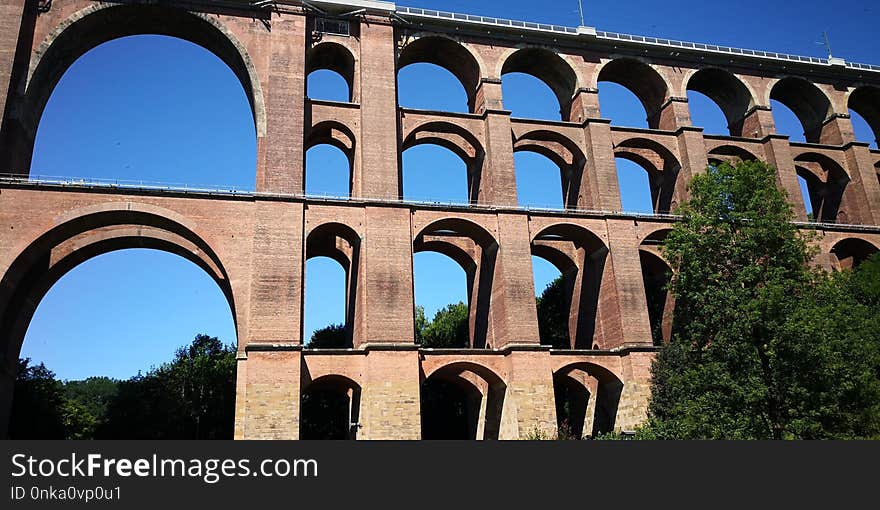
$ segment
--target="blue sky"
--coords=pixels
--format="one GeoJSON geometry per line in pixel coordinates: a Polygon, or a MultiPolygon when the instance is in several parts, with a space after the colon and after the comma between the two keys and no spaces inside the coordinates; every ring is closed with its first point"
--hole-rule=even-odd
{"type": "MultiPolygon", "coordinates": [[[[51,97],[39,127],[33,163],[33,174],[211,185],[253,189],[255,165],[254,126],[245,94],[231,71],[216,56],[190,43],[161,36],[139,36],[109,41],[86,54],[68,70],[51,97]]],[[[204,272],[178,256],[149,250],[127,250],[99,256],[74,269],[53,287],[38,308],[21,354],[44,362],[64,380],[100,375],[125,378],[169,359],[176,348],[203,332],[234,343],[235,333],[230,311],[220,291],[204,272]]],[[[852,61],[880,64],[880,40],[876,36],[880,8],[872,1],[851,2],[830,12],[827,2],[803,1],[793,10],[789,1],[776,0],[759,3],[673,2],[585,2],[587,24],[606,30],[824,57],[820,33],[828,30],[836,55],[852,61]]],[[[444,148],[419,146],[403,154],[405,198],[466,202],[465,165],[444,148]]],[[[465,92],[449,73],[431,65],[418,64],[402,69],[398,79],[401,106],[466,112],[465,92]]],[[[414,0],[405,5],[577,26],[577,1],[562,2],[414,0]]],[[[344,271],[328,259],[313,259],[306,265],[306,338],[314,329],[343,321],[344,271]]],[[[441,255],[427,253],[415,255],[416,301],[431,314],[449,302],[466,301],[465,276],[458,266],[441,255]]],[[[517,153],[516,168],[521,205],[560,206],[559,169],[539,155],[517,153]]],[[[558,104],[549,90],[532,76],[513,74],[504,77],[504,104],[517,117],[558,119],[558,104]]],[[[321,145],[307,153],[307,192],[318,194],[347,195],[347,162],[338,150],[321,145]]],[[[601,113],[618,125],[646,127],[644,111],[630,92],[612,84],[600,85],[601,113]]],[[[619,170],[625,211],[650,210],[646,173],[631,163],[620,161],[619,170]]],[[[710,133],[727,133],[721,111],[706,98],[693,93],[690,105],[694,122],[710,133]]],[[[343,80],[329,72],[317,72],[308,79],[310,97],[343,101],[347,96],[343,80]]],[[[775,112],[779,131],[803,140],[802,129],[793,115],[780,105],[775,112]]],[[[536,287],[539,292],[557,273],[546,261],[534,259],[536,287]]],[[[859,138],[872,142],[869,129],[861,119],[854,120],[859,138]]]]}

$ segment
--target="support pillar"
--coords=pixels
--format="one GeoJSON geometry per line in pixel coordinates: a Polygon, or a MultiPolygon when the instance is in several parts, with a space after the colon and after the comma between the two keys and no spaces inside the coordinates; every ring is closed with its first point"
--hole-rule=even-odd
{"type": "Polygon", "coordinates": [[[23,113],[18,111],[24,94],[24,83],[28,70],[35,23],[37,14],[36,3],[25,0],[0,0],[0,149],[0,167],[2,172],[27,175],[29,171],[33,136],[26,133],[19,116],[23,113]]]}
{"type": "Polygon", "coordinates": [[[267,348],[265,349],[249,349],[244,355],[240,355],[237,364],[235,439],[284,440],[299,439],[301,372],[302,354],[298,349],[292,350],[267,348]]]}
{"type": "Polygon", "coordinates": [[[853,142],[845,147],[846,166],[850,175],[850,181],[847,185],[845,200],[849,215],[848,222],[858,224],[875,225],[880,223],[880,181],[877,177],[877,170],[873,164],[874,158],[867,143],[853,142]]]}
{"type": "Polygon", "coordinates": [[[781,135],[768,135],[764,141],[765,152],[767,156],[767,163],[774,166],[777,171],[777,183],[788,195],[788,200],[792,207],[798,221],[807,221],[806,210],[789,144],[788,137],[781,135]]]}
{"type": "Polygon", "coordinates": [[[605,343],[601,348],[608,349],[629,346],[649,346],[653,345],[650,321],[639,253],[639,239],[633,220],[607,220],[610,267],[606,267],[606,271],[611,271],[610,275],[606,276],[607,284],[613,286],[613,292],[610,299],[601,304],[604,318],[613,314],[607,309],[616,306],[618,312],[614,315],[620,318],[619,324],[605,323],[603,328],[605,343]]]}
{"type": "Polygon", "coordinates": [[[361,398],[361,427],[358,433],[358,439],[373,440],[413,440],[421,438],[420,380],[419,355],[417,348],[413,346],[405,349],[370,349],[366,355],[364,382],[361,398]]]}
{"type": "Polygon", "coordinates": [[[494,343],[491,348],[499,349],[514,345],[540,345],[534,283],[531,259],[531,248],[528,218],[522,215],[498,214],[498,241],[500,246],[494,275],[490,310],[491,316],[491,327],[494,332],[494,343]]]}
{"type": "Polygon", "coordinates": [[[513,350],[506,358],[509,376],[503,406],[499,440],[519,439],[525,439],[537,433],[544,437],[555,437],[557,430],[557,421],[551,364],[549,351],[543,349],[539,350],[513,350]]]}
{"type": "Polygon", "coordinates": [[[646,422],[648,415],[648,408],[651,391],[651,366],[655,355],[654,351],[633,351],[624,356],[621,360],[624,387],[621,394],[614,428],[616,432],[631,432],[646,422]]]}

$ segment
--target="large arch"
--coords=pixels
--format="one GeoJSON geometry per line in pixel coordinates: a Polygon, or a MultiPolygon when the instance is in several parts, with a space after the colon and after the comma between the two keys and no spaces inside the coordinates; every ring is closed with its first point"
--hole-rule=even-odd
{"type": "Polygon", "coordinates": [[[825,122],[833,112],[831,102],[827,95],[815,85],[804,79],[795,77],[787,77],[778,81],[771,89],[769,99],[775,100],[789,108],[798,118],[803,127],[806,141],[812,143],[820,143],[825,122]]]}
{"type": "Polygon", "coordinates": [[[566,136],[550,130],[539,129],[525,133],[514,139],[513,147],[515,152],[533,152],[544,156],[559,167],[562,191],[563,206],[567,209],[573,209],[578,208],[579,203],[588,201],[591,194],[590,189],[582,189],[584,170],[586,163],[586,158],[577,143],[566,136]],[[582,196],[586,200],[581,200],[582,196]]]}
{"type": "MultiPolygon", "coordinates": [[[[468,202],[473,203],[478,202],[480,194],[482,171],[486,153],[480,141],[470,132],[466,129],[453,123],[442,121],[427,122],[416,127],[405,136],[401,148],[402,153],[419,145],[435,145],[445,148],[460,158],[465,165],[467,172],[467,186],[468,202]]],[[[403,183],[405,176],[401,174],[401,183],[403,183]]],[[[401,165],[401,172],[405,171],[401,165]]]]}
{"type": "Polygon", "coordinates": [[[422,376],[421,392],[422,439],[445,439],[496,440],[500,438],[502,433],[502,417],[507,386],[503,379],[491,369],[481,364],[472,362],[452,362],[422,376]]]}
{"type": "Polygon", "coordinates": [[[862,116],[871,128],[874,134],[875,141],[880,145],[880,87],[872,86],[863,86],[855,89],[850,95],[848,101],[848,108],[862,116]]]}
{"type": "Polygon", "coordinates": [[[483,72],[477,59],[467,48],[457,41],[446,37],[432,35],[420,37],[405,45],[400,51],[397,61],[397,72],[409,65],[419,63],[427,63],[436,65],[445,69],[451,73],[459,80],[467,95],[469,112],[474,112],[477,92],[483,72]]]}
{"type": "Polygon", "coordinates": [[[645,138],[632,138],[619,143],[614,148],[615,157],[626,159],[639,165],[648,173],[654,212],[658,214],[667,214],[676,208],[680,200],[683,190],[679,189],[683,184],[677,181],[681,166],[677,157],[667,148],[658,142],[645,138]]]}
{"type": "Polygon", "coordinates": [[[102,43],[125,36],[149,34],[162,35],[180,38],[201,46],[215,54],[231,69],[241,83],[251,106],[258,138],[265,134],[266,118],[260,83],[254,65],[243,46],[221,22],[209,15],[192,13],[178,8],[141,4],[95,4],[72,15],[56,27],[35,51],[28,78],[18,125],[12,128],[11,170],[25,175],[29,171],[38,124],[50,95],[66,70],[83,54],[102,43]]]}
{"type": "Polygon", "coordinates": [[[341,265],[345,273],[346,286],[345,299],[345,334],[342,344],[333,347],[342,348],[352,348],[359,337],[360,327],[356,314],[358,309],[359,295],[360,252],[361,240],[360,235],[348,226],[341,223],[324,223],[311,230],[306,237],[306,261],[316,257],[326,257],[334,260],[341,265]]]}
{"type": "Polygon", "coordinates": [[[184,221],[177,221],[174,213],[135,207],[126,208],[125,204],[78,211],[60,218],[55,226],[26,245],[0,280],[0,326],[4,332],[0,376],[4,384],[0,385],[0,435],[5,435],[8,419],[18,357],[26,331],[39,303],[52,286],[69,271],[86,261],[103,254],[129,248],[146,248],[164,251],[180,256],[194,263],[203,270],[217,283],[227,300],[237,329],[239,324],[232,287],[228,274],[211,246],[184,221]]]}
{"type": "Polygon", "coordinates": [[[320,42],[309,49],[306,55],[306,64],[305,75],[308,76],[312,73],[319,70],[327,70],[335,72],[344,79],[348,87],[348,101],[354,103],[359,101],[357,86],[355,57],[349,49],[339,43],[331,42],[320,42]]]}
{"type": "Polygon", "coordinates": [[[574,439],[592,437],[611,432],[615,429],[621,396],[624,384],[616,375],[604,367],[588,362],[577,362],[565,366],[554,372],[553,377],[557,414],[559,436],[574,439]]]}
{"type": "Polygon", "coordinates": [[[569,121],[571,116],[572,100],[578,85],[577,75],[572,67],[561,57],[557,53],[543,48],[530,47],[520,49],[508,56],[501,69],[501,76],[510,73],[522,73],[531,75],[545,83],[553,92],[559,102],[560,110],[560,116],[563,121],[569,121]]]}
{"type": "Polygon", "coordinates": [[[606,63],[601,69],[597,78],[597,82],[610,82],[615,83],[629,90],[638,97],[644,108],[647,116],[648,126],[653,129],[660,129],[661,119],[661,112],[665,102],[669,97],[669,87],[665,79],[651,66],[638,60],[630,58],[621,58],[606,63]]]}
{"type": "Polygon", "coordinates": [[[356,440],[359,428],[360,406],[362,389],[358,383],[342,375],[327,375],[304,383],[301,389],[300,424],[301,422],[300,439],[307,440],[356,440]]]}
{"type": "Polygon", "coordinates": [[[794,157],[797,175],[806,181],[810,201],[815,219],[823,223],[850,223],[858,218],[858,212],[854,207],[852,195],[854,190],[849,187],[850,179],[846,170],[830,157],[817,153],[807,152],[794,157]]]}
{"type": "Polygon", "coordinates": [[[647,236],[640,246],[639,253],[649,319],[653,342],[657,346],[672,340],[675,300],[668,288],[674,271],[663,258],[659,248],[669,233],[669,229],[662,229],[647,236]]]}
{"type": "MultiPolygon", "coordinates": [[[[568,328],[567,349],[579,349],[604,348],[604,341],[598,333],[597,328],[602,312],[603,279],[605,266],[609,250],[599,237],[585,228],[572,224],[562,223],[545,228],[532,239],[532,254],[542,258],[553,264],[562,275],[565,301],[562,308],[568,311],[568,328]]],[[[553,345],[552,339],[542,338],[542,343],[553,345]]]]}
{"type": "Polygon", "coordinates": [[[838,242],[832,247],[831,252],[835,259],[837,269],[853,269],[857,267],[868,258],[877,253],[880,249],[875,245],[863,239],[857,238],[847,238],[838,242]]]}
{"type": "Polygon", "coordinates": [[[493,339],[490,324],[490,306],[498,244],[492,235],[480,226],[467,220],[456,218],[446,218],[434,222],[422,229],[414,238],[413,254],[428,251],[437,252],[454,260],[464,271],[467,277],[469,317],[469,345],[473,348],[491,348],[493,339]]]}
{"type": "Polygon", "coordinates": [[[708,97],[717,104],[724,114],[728,124],[728,128],[731,136],[742,136],[744,120],[750,110],[756,103],[754,96],[745,84],[738,78],[727,71],[716,68],[704,68],[693,74],[687,82],[686,89],[698,92],[708,97]]]}

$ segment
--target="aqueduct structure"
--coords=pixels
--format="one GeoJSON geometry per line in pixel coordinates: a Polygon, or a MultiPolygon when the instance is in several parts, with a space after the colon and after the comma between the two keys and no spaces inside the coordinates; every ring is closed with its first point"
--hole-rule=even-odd
{"type": "Polygon", "coordinates": [[[557,429],[556,398],[565,395],[582,431],[631,430],[646,417],[650,366],[658,336],[667,336],[673,304],[662,288],[669,271],[657,247],[676,218],[667,214],[686,196],[686,182],[713,162],[738,158],[766,160],[778,169],[778,184],[787,191],[804,227],[820,231],[820,263],[832,268],[856,264],[880,246],[880,153],[855,139],[848,110],[860,112],[880,139],[880,67],[646,38],[397,7],[385,2],[186,0],[162,1],[0,0],[0,111],[2,115],[0,167],[13,175],[0,183],[0,320],[2,335],[0,422],[7,424],[17,360],[26,329],[40,299],[63,274],[89,258],[117,249],[145,247],[169,251],[195,262],[215,280],[228,299],[238,333],[236,438],[299,438],[301,395],[316,388],[348,394],[358,439],[418,439],[422,434],[421,388],[436,379],[459,386],[472,404],[467,432],[472,438],[522,438],[539,429],[551,436],[557,429]],[[29,179],[35,135],[44,106],[64,71],[87,50],[114,38],[140,34],[170,34],[214,51],[234,72],[250,100],[257,136],[256,192],[238,194],[63,184],[29,179]],[[432,250],[451,256],[467,272],[470,297],[470,349],[424,350],[414,342],[413,253],[432,250]],[[343,349],[315,350],[303,348],[303,284],[306,259],[330,256],[347,268],[349,346],[343,349]],[[467,163],[470,205],[458,207],[403,202],[400,152],[421,143],[435,143],[455,152],[467,163]],[[470,114],[410,110],[398,106],[395,77],[399,68],[422,61],[449,69],[467,90],[470,114]],[[565,275],[571,308],[569,349],[540,345],[531,256],[545,257],[565,275]],[[513,159],[515,151],[537,151],[559,164],[566,210],[541,211],[518,208],[513,159]],[[350,160],[351,196],[346,200],[311,199],[304,194],[304,151],[321,142],[340,147],[350,160]],[[503,101],[500,77],[509,72],[529,73],[548,84],[560,103],[560,121],[512,118],[503,101]],[[599,114],[598,81],[612,81],[636,93],[648,114],[649,130],[613,126],[599,114]],[[619,156],[648,167],[656,215],[623,215],[615,164],[619,156]],[[729,122],[730,135],[709,136],[691,122],[686,91],[697,90],[717,102],[729,122]],[[307,73],[328,68],[344,76],[351,90],[349,102],[307,100],[304,89],[307,73]],[[788,106],[802,122],[807,143],[796,143],[775,132],[771,98],[788,106]],[[797,176],[807,179],[817,223],[808,223],[797,176]]]}

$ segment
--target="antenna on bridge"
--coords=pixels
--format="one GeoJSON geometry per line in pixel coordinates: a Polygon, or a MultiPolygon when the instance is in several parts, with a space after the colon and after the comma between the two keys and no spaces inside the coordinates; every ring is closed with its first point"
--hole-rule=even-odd
{"type": "Polygon", "coordinates": [[[584,13],[583,4],[582,0],[578,0],[578,4],[580,20],[580,25],[581,27],[586,26],[585,21],[584,13]]]}
{"type": "Polygon", "coordinates": [[[816,43],[822,45],[825,47],[829,60],[834,58],[833,56],[832,47],[828,35],[827,31],[823,31],[823,41],[816,43]]]}

